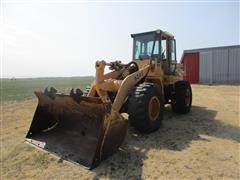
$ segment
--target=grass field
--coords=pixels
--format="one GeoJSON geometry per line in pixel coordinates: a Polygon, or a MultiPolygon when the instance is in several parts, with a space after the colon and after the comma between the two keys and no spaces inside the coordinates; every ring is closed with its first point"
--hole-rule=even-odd
{"type": "Polygon", "coordinates": [[[41,79],[3,80],[3,86],[1,108],[1,132],[0,136],[1,144],[1,156],[0,160],[1,166],[1,179],[177,179],[240,179],[240,137],[239,110],[240,86],[223,86],[192,85],[193,93],[193,104],[191,112],[186,115],[180,115],[174,114],[169,106],[165,106],[163,125],[160,130],[149,135],[143,134],[139,134],[130,126],[129,126],[126,138],[120,149],[115,154],[104,161],[96,168],[91,171],[87,170],[81,166],[69,162],[65,160],[54,157],[49,154],[38,150],[24,143],[24,139],[27,132],[37,104],[37,99],[35,99],[32,91],[42,89],[48,86],[52,86],[64,92],[68,92],[73,87],[78,87],[83,88],[92,81],[92,78],[56,78],[52,79],[41,79]]]}
{"type": "Polygon", "coordinates": [[[79,88],[83,90],[87,85],[91,84],[94,79],[93,77],[67,77],[65,78],[50,78],[20,79],[2,79],[1,81],[2,85],[1,94],[1,100],[4,101],[18,101],[23,100],[30,99],[34,97],[34,91],[44,90],[47,87],[55,87],[59,92],[68,93],[70,92],[71,88],[79,88]]]}

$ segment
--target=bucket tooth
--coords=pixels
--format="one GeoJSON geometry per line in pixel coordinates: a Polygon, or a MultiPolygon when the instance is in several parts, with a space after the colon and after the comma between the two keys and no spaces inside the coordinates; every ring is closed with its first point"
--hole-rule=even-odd
{"type": "Polygon", "coordinates": [[[52,99],[54,99],[56,95],[57,91],[54,87],[51,87],[49,91],[48,88],[45,88],[44,93],[46,95],[52,99]]]}
{"type": "Polygon", "coordinates": [[[77,102],[80,103],[80,102],[82,98],[83,93],[82,90],[81,91],[78,87],[76,90],[76,91],[75,93],[73,87],[70,92],[70,96],[77,102]]]}

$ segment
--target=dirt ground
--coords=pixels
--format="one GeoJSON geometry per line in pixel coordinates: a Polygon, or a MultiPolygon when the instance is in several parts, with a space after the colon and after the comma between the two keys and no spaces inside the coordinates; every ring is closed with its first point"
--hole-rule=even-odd
{"type": "Polygon", "coordinates": [[[166,107],[164,120],[162,128],[157,132],[147,135],[139,134],[135,132],[133,128],[129,127],[127,135],[123,144],[119,150],[115,154],[104,161],[96,168],[90,171],[79,165],[58,159],[48,154],[31,147],[24,143],[24,138],[29,127],[37,102],[35,99],[18,102],[3,102],[1,108],[1,179],[108,179],[209,179],[240,179],[240,129],[239,114],[240,86],[223,86],[193,85],[193,106],[191,112],[186,115],[177,115],[172,112],[170,107],[166,107]]]}

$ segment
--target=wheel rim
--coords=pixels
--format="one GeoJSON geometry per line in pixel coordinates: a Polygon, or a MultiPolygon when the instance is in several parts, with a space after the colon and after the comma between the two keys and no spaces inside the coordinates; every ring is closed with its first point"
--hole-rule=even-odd
{"type": "Polygon", "coordinates": [[[155,96],[151,97],[151,98],[148,105],[148,112],[150,120],[154,121],[158,118],[160,111],[160,102],[157,96],[155,96]]]}
{"type": "Polygon", "coordinates": [[[190,95],[190,91],[191,90],[187,89],[185,95],[185,100],[186,106],[189,106],[190,104],[191,99],[190,95]]]}

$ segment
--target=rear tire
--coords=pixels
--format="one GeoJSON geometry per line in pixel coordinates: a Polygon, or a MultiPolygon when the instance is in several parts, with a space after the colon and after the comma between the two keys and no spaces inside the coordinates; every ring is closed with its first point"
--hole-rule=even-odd
{"type": "Polygon", "coordinates": [[[163,117],[164,101],[162,90],[160,86],[156,84],[152,83],[143,83],[138,85],[138,86],[134,88],[129,97],[128,112],[129,116],[129,120],[132,126],[138,131],[144,133],[150,133],[159,129],[160,128],[163,117]]]}
{"type": "Polygon", "coordinates": [[[172,110],[176,113],[185,114],[189,112],[191,108],[192,102],[192,92],[190,84],[188,81],[177,81],[174,85],[174,91],[171,102],[172,110]]]}

